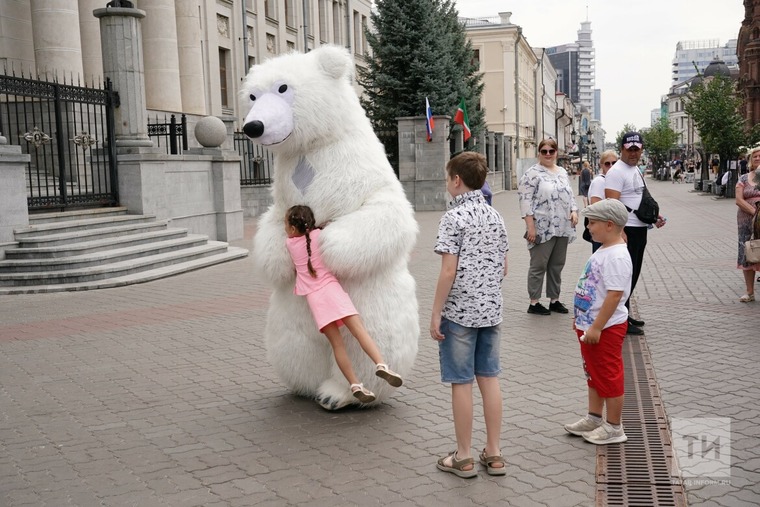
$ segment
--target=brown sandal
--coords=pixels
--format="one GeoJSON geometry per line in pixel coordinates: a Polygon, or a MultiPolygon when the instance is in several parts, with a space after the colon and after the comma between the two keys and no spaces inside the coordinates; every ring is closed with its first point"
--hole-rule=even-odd
{"type": "Polygon", "coordinates": [[[466,458],[461,460],[457,460],[456,455],[456,450],[445,457],[437,460],[437,468],[443,471],[451,473],[463,478],[469,478],[477,476],[477,471],[475,470],[473,458],[466,458]],[[447,457],[451,457],[451,466],[444,465],[447,457]],[[472,468],[468,470],[463,469],[467,466],[472,466],[472,468]]]}
{"type": "Polygon", "coordinates": [[[364,387],[360,382],[359,384],[352,384],[350,386],[353,396],[363,403],[370,403],[376,400],[374,393],[364,387]]]}
{"type": "Polygon", "coordinates": [[[490,456],[486,456],[485,448],[479,456],[480,463],[487,468],[487,474],[495,476],[506,475],[507,471],[506,468],[506,462],[502,455],[490,456]],[[495,463],[500,463],[503,465],[499,467],[491,466],[495,463]]]}

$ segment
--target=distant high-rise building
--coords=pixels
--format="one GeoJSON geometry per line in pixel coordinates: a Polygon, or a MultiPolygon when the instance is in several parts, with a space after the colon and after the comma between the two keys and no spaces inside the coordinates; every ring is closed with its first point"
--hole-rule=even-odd
{"type": "Polygon", "coordinates": [[[594,92],[594,106],[593,110],[594,112],[593,119],[601,122],[601,89],[595,87],[594,92]]]}
{"type": "Polygon", "coordinates": [[[547,48],[546,52],[558,75],[558,90],[568,95],[575,103],[585,105],[589,112],[591,118],[599,119],[595,109],[595,50],[593,46],[591,26],[591,21],[583,21],[578,32],[578,38],[575,43],[547,48]]]}
{"type": "Polygon", "coordinates": [[[676,44],[676,49],[672,64],[672,85],[686,81],[696,76],[697,72],[695,65],[699,68],[700,73],[716,58],[724,61],[729,68],[738,66],[737,49],[737,39],[731,39],[721,47],[719,39],[706,39],[704,40],[681,41],[676,44]]]}

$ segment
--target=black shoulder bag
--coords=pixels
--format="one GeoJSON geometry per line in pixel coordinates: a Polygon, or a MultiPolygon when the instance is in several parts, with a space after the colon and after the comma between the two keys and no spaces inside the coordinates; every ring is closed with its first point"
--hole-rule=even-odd
{"type": "Polygon", "coordinates": [[[641,201],[638,209],[634,210],[626,206],[629,212],[633,211],[637,218],[646,224],[652,224],[656,223],[659,217],[659,205],[649,192],[644,178],[637,168],[636,170],[642,179],[644,186],[641,201]]]}

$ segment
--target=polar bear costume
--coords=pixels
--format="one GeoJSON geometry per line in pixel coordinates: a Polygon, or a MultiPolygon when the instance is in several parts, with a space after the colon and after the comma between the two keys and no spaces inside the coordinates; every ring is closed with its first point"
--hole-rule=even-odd
{"type": "MultiPolygon", "coordinates": [[[[332,410],[359,403],[336,364],[327,338],[318,331],[305,298],[294,295],[295,269],[285,245],[284,217],[288,208],[299,203],[311,206],[318,224],[325,224],[319,241],[323,260],[347,291],[389,366],[403,376],[410,372],[418,349],[419,329],[415,282],[408,270],[408,259],[418,231],[412,210],[352,86],[353,63],[346,49],[327,45],[306,54],[292,53],[250,68],[241,92],[251,108],[245,119],[244,132],[255,141],[275,153],[272,191],[273,205],[260,217],[253,251],[258,270],[273,286],[265,331],[268,358],[283,381],[297,394],[314,397],[325,409],[332,410]]],[[[345,327],[341,327],[346,347],[359,380],[377,395],[377,404],[392,394],[392,388],[375,374],[375,366],[345,327]]]]}

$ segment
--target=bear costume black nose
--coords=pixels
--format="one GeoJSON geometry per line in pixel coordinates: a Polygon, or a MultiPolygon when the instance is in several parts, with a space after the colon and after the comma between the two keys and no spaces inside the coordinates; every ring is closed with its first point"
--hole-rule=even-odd
{"type": "Polygon", "coordinates": [[[243,130],[246,135],[251,138],[257,138],[261,136],[264,132],[264,124],[260,121],[256,120],[248,123],[244,125],[243,130]]]}

